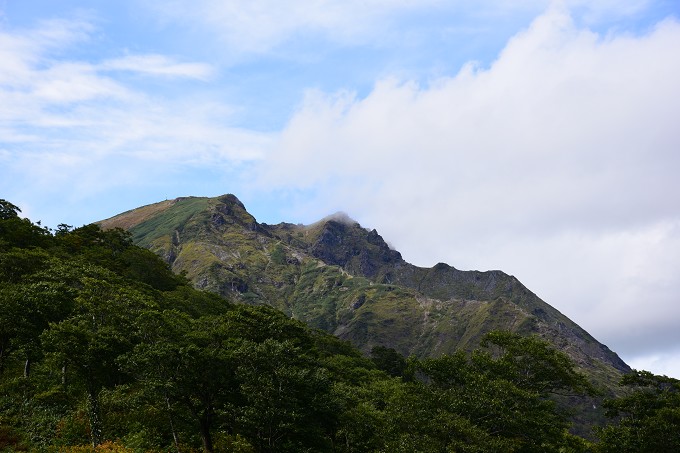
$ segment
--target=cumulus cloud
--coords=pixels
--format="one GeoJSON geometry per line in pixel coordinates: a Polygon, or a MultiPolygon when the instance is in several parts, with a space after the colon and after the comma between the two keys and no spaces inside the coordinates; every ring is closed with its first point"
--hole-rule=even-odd
{"type": "Polygon", "coordinates": [[[535,20],[529,28],[513,37],[488,69],[469,64],[455,76],[436,79],[425,85],[403,80],[383,80],[363,99],[349,92],[330,94],[311,91],[283,132],[280,141],[261,166],[259,183],[267,187],[317,192],[316,198],[290,215],[320,216],[324,206],[341,207],[394,243],[407,259],[426,266],[442,260],[460,268],[500,268],[515,275],[540,296],[624,354],[642,354],[645,345],[662,343],[657,333],[678,345],[680,333],[671,327],[680,320],[679,295],[680,193],[677,176],[680,166],[680,134],[676,124],[680,114],[680,24],[668,19],[644,35],[610,33],[604,36],[575,25],[569,14],[556,7],[535,20]]]}

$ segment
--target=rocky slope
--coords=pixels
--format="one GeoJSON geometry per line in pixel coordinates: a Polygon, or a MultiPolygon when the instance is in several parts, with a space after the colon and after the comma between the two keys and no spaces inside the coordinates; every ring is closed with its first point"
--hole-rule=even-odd
{"type": "Polygon", "coordinates": [[[394,348],[404,355],[435,356],[461,348],[474,349],[487,331],[499,329],[538,334],[569,354],[579,367],[597,382],[613,382],[630,369],[618,356],[565,316],[532,293],[514,277],[499,271],[462,271],[443,263],[428,269],[408,264],[397,251],[391,249],[377,231],[365,229],[345,215],[336,214],[311,225],[280,224],[276,225],[259,224],[233,194],[215,198],[178,198],[135,209],[101,222],[103,228],[121,227],[129,230],[137,244],[147,247],[163,257],[176,273],[184,273],[196,286],[244,303],[273,305],[292,316],[350,341],[365,351],[379,345],[394,348]]]}

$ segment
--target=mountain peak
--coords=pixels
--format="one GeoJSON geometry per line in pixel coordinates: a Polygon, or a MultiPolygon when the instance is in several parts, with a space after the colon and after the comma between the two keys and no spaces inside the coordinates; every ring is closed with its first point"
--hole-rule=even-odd
{"type": "Polygon", "coordinates": [[[342,224],[351,225],[358,225],[358,222],[349,216],[346,212],[340,211],[325,217],[320,221],[323,223],[331,221],[337,222],[342,224]]]}
{"type": "Polygon", "coordinates": [[[235,195],[231,194],[226,194],[216,197],[216,200],[226,205],[231,206],[237,206],[241,209],[246,210],[246,209],[244,205],[235,195]]]}

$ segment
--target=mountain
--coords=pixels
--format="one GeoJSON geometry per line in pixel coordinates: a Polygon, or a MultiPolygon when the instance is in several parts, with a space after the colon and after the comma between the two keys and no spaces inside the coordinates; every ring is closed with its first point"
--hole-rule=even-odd
{"type": "Polygon", "coordinates": [[[103,229],[120,227],[129,230],[135,243],[156,252],[178,273],[183,273],[196,287],[217,293],[231,300],[249,304],[274,306],[290,316],[350,341],[367,353],[376,345],[392,348],[404,355],[437,356],[460,349],[470,350],[478,346],[485,333],[494,330],[506,330],[526,334],[537,334],[568,354],[578,367],[599,383],[614,383],[630,369],[617,355],[568,318],[535,295],[517,279],[500,271],[462,271],[442,262],[429,269],[407,263],[398,251],[391,249],[376,230],[365,229],[345,214],[338,213],[310,225],[284,223],[269,225],[257,221],[233,194],[214,198],[186,197],[168,200],[131,210],[100,222],[103,229]]]}

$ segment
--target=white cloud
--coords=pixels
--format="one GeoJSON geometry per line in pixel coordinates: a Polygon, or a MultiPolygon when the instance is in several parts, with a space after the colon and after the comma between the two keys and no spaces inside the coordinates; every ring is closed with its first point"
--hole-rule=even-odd
{"type": "Polygon", "coordinates": [[[615,349],[643,353],[635,344],[649,346],[663,334],[677,343],[680,338],[658,326],[676,326],[680,319],[676,295],[680,293],[679,213],[680,135],[676,124],[680,114],[680,24],[669,19],[644,36],[610,34],[605,37],[575,26],[566,13],[554,9],[535,20],[527,30],[515,36],[488,70],[469,65],[454,77],[434,80],[427,86],[393,80],[380,81],[369,95],[360,99],[350,93],[331,95],[311,92],[281,136],[278,146],[264,162],[259,182],[273,188],[317,191],[316,199],[300,207],[296,215],[304,212],[306,221],[324,214],[326,207],[344,209],[367,226],[375,227],[410,260],[426,266],[442,260],[461,268],[500,268],[514,274],[534,291],[615,349]]]}
{"type": "Polygon", "coordinates": [[[181,77],[192,78],[200,80],[208,80],[213,76],[215,71],[213,67],[207,64],[201,63],[183,63],[177,62],[163,55],[130,55],[125,57],[109,60],[101,64],[100,67],[105,70],[122,71],[127,71],[157,76],[181,77]]]}
{"type": "Polygon", "coordinates": [[[152,2],[153,9],[168,20],[185,24],[192,23],[202,27],[207,27],[226,43],[229,51],[240,52],[266,52],[302,33],[317,33],[333,41],[348,43],[365,42],[366,39],[374,39],[384,32],[390,16],[400,13],[419,10],[443,3],[442,0],[401,0],[397,1],[379,0],[332,0],[296,1],[282,2],[273,0],[249,1],[239,0],[226,2],[215,0],[186,1],[182,0],[152,2]]]}
{"type": "Polygon", "coordinates": [[[572,10],[583,10],[586,22],[595,23],[614,18],[637,15],[645,11],[653,1],[651,0],[626,0],[622,1],[612,0],[564,0],[560,1],[551,1],[551,5],[561,5],[572,10]]]}
{"type": "Polygon", "coordinates": [[[266,134],[228,126],[234,111],[205,93],[197,93],[190,84],[209,79],[214,73],[212,66],[201,63],[186,63],[161,55],[132,55],[122,58],[111,58],[100,54],[101,60],[89,61],[70,56],[74,44],[87,48],[91,43],[86,32],[68,33],[70,29],[89,30],[86,26],[62,21],[23,31],[0,31],[0,193],[23,208],[24,215],[53,227],[62,222],[79,225],[107,217],[138,204],[150,203],[162,198],[190,194],[217,194],[216,189],[248,162],[258,159],[271,138],[266,134]],[[178,79],[182,89],[168,95],[155,88],[152,77],[163,77],[161,86],[168,87],[178,79]],[[211,173],[211,177],[197,176],[198,170],[211,173]],[[145,77],[132,77],[119,71],[126,71],[145,77]],[[58,25],[66,30],[59,33],[58,25]]]}
{"type": "Polygon", "coordinates": [[[267,135],[224,125],[232,113],[229,108],[203,95],[174,99],[140,89],[115,77],[115,71],[129,71],[151,76],[206,80],[214,74],[213,66],[202,63],[184,63],[163,55],[135,55],[98,61],[68,60],[63,58],[74,44],[87,44],[92,27],[80,21],[51,21],[40,23],[35,29],[19,31],[0,30],[0,54],[3,69],[0,73],[0,141],[4,146],[3,185],[21,184],[21,177],[31,180],[30,190],[40,191],[63,185],[78,186],[77,197],[99,192],[137,180],[144,181],[151,167],[162,168],[185,165],[230,165],[259,158],[261,149],[269,140],[267,135]]]}
{"type": "Polygon", "coordinates": [[[130,91],[113,80],[100,76],[92,65],[85,63],[67,63],[53,63],[49,68],[32,72],[29,79],[24,82],[27,86],[27,96],[48,104],[68,104],[107,98],[117,98],[121,99],[132,95],[130,91]]]}
{"type": "Polygon", "coordinates": [[[677,378],[680,376],[680,351],[676,350],[666,353],[660,353],[631,358],[627,362],[633,369],[653,371],[656,374],[669,376],[677,378]]]}
{"type": "MultiPolygon", "coordinates": [[[[535,16],[553,5],[577,11],[586,23],[594,24],[618,18],[638,15],[648,7],[650,0],[533,0],[509,2],[505,0],[484,0],[473,2],[457,0],[298,0],[283,2],[272,0],[232,0],[227,2],[216,0],[157,0],[152,2],[143,2],[142,6],[151,9],[166,21],[201,29],[207,29],[226,44],[225,52],[240,53],[264,53],[277,49],[287,42],[301,36],[315,36],[345,45],[370,44],[389,47],[397,41],[409,38],[403,27],[411,27],[413,17],[431,15],[458,23],[463,16],[475,25],[465,25],[488,35],[497,26],[525,15],[535,16]]],[[[450,29],[458,29],[459,24],[450,29]]]]}

